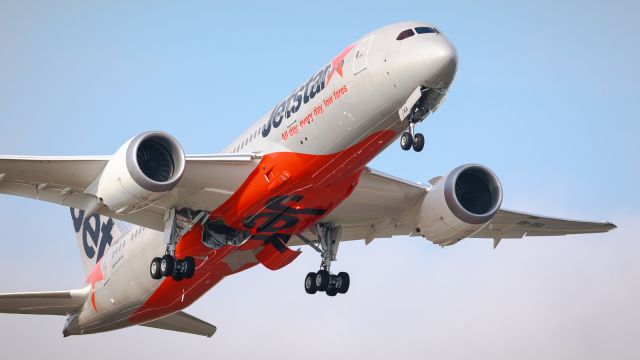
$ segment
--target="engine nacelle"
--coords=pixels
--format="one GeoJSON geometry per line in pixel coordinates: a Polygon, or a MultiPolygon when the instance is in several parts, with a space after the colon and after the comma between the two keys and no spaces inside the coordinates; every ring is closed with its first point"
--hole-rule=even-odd
{"type": "Polygon", "coordinates": [[[473,234],[483,228],[495,215],[500,208],[502,200],[502,188],[499,180],[491,170],[481,165],[468,164],[457,167],[445,177],[438,177],[432,181],[432,187],[425,197],[420,207],[417,221],[419,233],[436,244],[444,246],[453,244],[473,234]]]}
{"type": "Polygon", "coordinates": [[[86,191],[95,195],[105,205],[115,212],[124,214],[134,212],[150,205],[162,195],[171,190],[177,185],[185,169],[185,155],[181,146],[176,139],[167,133],[155,131],[142,133],[123,144],[106,165],[101,174],[86,191]]]}

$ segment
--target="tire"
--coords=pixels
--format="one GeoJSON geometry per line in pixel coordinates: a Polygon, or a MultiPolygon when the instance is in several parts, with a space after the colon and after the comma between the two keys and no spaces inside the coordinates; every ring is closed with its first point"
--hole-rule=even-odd
{"type": "Polygon", "coordinates": [[[183,275],[184,278],[189,279],[193,277],[195,270],[196,266],[194,258],[190,256],[186,256],[183,260],[186,266],[186,269],[183,275]]]}
{"type": "Polygon", "coordinates": [[[327,288],[326,293],[329,296],[333,297],[337,295],[338,293],[338,289],[336,287],[332,286],[331,286],[327,288]]]}
{"type": "Polygon", "coordinates": [[[162,275],[160,269],[161,258],[157,257],[152,260],[152,261],[150,265],[150,274],[152,278],[157,280],[162,278],[162,275]]]}
{"type": "Polygon", "coordinates": [[[401,148],[406,151],[410,149],[412,149],[411,148],[413,144],[413,137],[410,132],[405,132],[401,135],[400,142],[401,148]]]}
{"type": "Polygon", "coordinates": [[[316,279],[317,274],[313,272],[310,272],[306,275],[305,280],[305,289],[306,293],[310,294],[314,294],[317,292],[316,279]]]}
{"type": "Polygon", "coordinates": [[[340,285],[337,289],[337,293],[343,294],[347,293],[348,290],[350,285],[350,278],[348,273],[344,272],[341,272],[337,275],[340,280],[340,285]]]}
{"type": "Polygon", "coordinates": [[[423,150],[425,143],[425,139],[423,134],[420,133],[416,133],[413,140],[413,150],[417,152],[419,152],[423,150]]]}
{"type": "Polygon", "coordinates": [[[183,280],[184,277],[182,273],[177,271],[175,273],[171,275],[172,279],[177,282],[183,280]]]}
{"type": "Polygon", "coordinates": [[[175,266],[175,260],[173,256],[166,254],[168,255],[164,255],[161,259],[160,267],[162,276],[169,276],[173,275],[174,270],[175,266]]]}
{"type": "Polygon", "coordinates": [[[326,270],[319,270],[316,276],[316,285],[317,291],[326,291],[329,285],[330,281],[330,275],[328,271],[326,270]]]}

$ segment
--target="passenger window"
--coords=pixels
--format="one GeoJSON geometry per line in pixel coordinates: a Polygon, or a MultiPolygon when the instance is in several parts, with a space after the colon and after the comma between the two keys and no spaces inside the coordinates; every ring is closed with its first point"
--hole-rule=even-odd
{"type": "Polygon", "coordinates": [[[408,29],[403,31],[397,36],[396,40],[402,40],[406,38],[410,37],[414,35],[414,31],[412,29],[408,29]]]}
{"type": "Polygon", "coordinates": [[[438,32],[435,28],[427,27],[416,27],[415,30],[417,34],[424,34],[433,33],[437,34],[438,32]]]}

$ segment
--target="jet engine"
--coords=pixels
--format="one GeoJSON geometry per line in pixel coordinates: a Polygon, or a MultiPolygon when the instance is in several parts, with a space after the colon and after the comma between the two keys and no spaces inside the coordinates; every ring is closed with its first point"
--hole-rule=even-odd
{"type": "Polygon", "coordinates": [[[443,246],[452,245],[482,229],[495,216],[501,205],[502,199],[502,188],[500,182],[494,173],[484,165],[468,164],[456,168],[444,177],[438,177],[430,181],[432,186],[420,205],[418,215],[416,232],[436,244],[443,246]]]}
{"type": "Polygon", "coordinates": [[[85,191],[93,194],[105,205],[115,212],[124,214],[134,212],[150,205],[162,195],[172,190],[179,183],[185,168],[185,155],[181,146],[175,138],[164,132],[154,131],[140,134],[123,144],[108,162],[101,174],[85,191]]]}

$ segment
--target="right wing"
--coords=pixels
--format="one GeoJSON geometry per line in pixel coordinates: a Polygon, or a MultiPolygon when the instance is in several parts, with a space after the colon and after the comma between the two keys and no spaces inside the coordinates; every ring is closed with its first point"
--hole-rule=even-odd
{"type": "Polygon", "coordinates": [[[0,313],[28,314],[49,315],[66,315],[72,313],[83,305],[89,293],[89,287],[79,290],[47,292],[37,292],[15,293],[0,294],[0,313]]]}
{"type": "MultiPolygon", "coordinates": [[[[228,199],[256,167],[261,157],[259,154],[219,154],[215,155],[187,155],[184,174],[176,188],[165,194],[151,206],[129,214],[118,214],[103,206],[96,212],[102,215],[160,231],[164,230],[163,218],[166,210],[172,207],[180,208],[184,207],[196,210],[212,211],[228,199]]],[[[0,156],[0,193],[32,198],[84,210],[94,197],[83,192],[103,170],[111,156],[56,157],[16,156],[0,156]]]]}
{"type": "Polygon", "coordinates": [[[215,326],[179,310],[178,312],[156,320],[141,324],[141,326],[186,333],[209,337],[213,336],[217,329],[215,326]]]}

